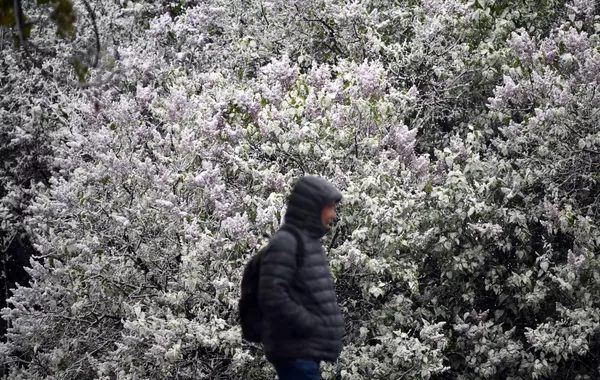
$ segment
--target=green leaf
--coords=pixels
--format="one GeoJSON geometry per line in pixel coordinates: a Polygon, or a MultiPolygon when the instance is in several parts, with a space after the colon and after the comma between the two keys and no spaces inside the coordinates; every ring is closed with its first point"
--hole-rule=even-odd
{"type": "Polygon", "coordinates": [[[74,69],[79,82],[83,83],[87,82],[85,77],[88,72],[88,66],[80,61],[79,59],[75,59],[73,63],[74,69]]]}
{"type": "Polygon", "coordinates": [[[425,184],[424,191],[428,194],[430,194],[431,193],[433,189],[432,185],[430,181],[427,181],[426,186],[425,184]]]}
{"type": "Polygon", "coordinates": [[[33,24],[29,23],[27,23],[22,27],[23,35],[25,38],[26,39],[30,37],[32,28],[33,28],[33,24]]]}
{"type": "Polygon", "coordinates": [[[72,3],[67,0],[59,0],[54,10],[51,14],[51,18],[57,25],[57,29],[56,36],[63,38],[73,36],[76,32],[75,24],[76,17],[74,12],[72,3]]]}

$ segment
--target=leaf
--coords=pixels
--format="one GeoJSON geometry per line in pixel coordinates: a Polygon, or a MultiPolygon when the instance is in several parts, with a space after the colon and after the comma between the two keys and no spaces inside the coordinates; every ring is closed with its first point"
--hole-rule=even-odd
{"type": "Polygon", "coordinates": [[[32,28],[33,28],[33,24],[31,23],[25,23],[25,24],[22,29],[23,35],[25,38],[26,39],[30,37],[32,28]]]}
{"type": "Polygon", "coordinates": [[[495,311],[495,318],[497,322],[503,315],[504,315],[505,311],[501,309],[499,309],[495,311]]]}
{"type": "Polygon", "coordinates": [[[374,297],[377,298],[383,295],[384,294],[384,290],[377,286],[373,286],[369,289],[369,293],[374,297]]]}
{"type": "Polygon", "coordinates": [[[88,66],[80,61],[79,59],[75,59],[73,63],[73,66],[77,77],[79,81],[79,82],[83,83],[87,82],[85,77],[88,72],[88,66]]]}
{"type": "Polygon", "coordinates": [[[74,24],[76,20],[76,17],[74,12],[72,3],[67,0],[59,0],[53,11],[50,16],[52,20],[56,23],[57,27],[56,35],[59,37],[64,38],[72,36],[76,33],[76,29],[74,24]]]}
{"type": "Polygon", "coordinates": [[[431,193],[433,189],[432,185],[430,181],[427,181],[426,186],[425,184],[424,191],[428,194],[430,194],[431,193]]]}

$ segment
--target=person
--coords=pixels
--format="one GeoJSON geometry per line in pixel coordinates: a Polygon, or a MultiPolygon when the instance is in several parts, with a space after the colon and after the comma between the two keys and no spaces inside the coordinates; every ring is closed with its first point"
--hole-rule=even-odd
{"type": "Polygon", "coordinates": [[[342,194],[331,184],[318,176],[304,176],[294,186],[289,197],[284,223],[293,226],[299,233],[295,234],[283,228],[277,231],[270,243],[271,247],[261,260],[258,299],[263,318],[261,324],[262,344],[268,361],[274,364],[279,380],[309,380],[320,379],[319,367],[322,361],[335,362],[340,355],[344,330],[344,319],[337,302],[331,271],[320,239],[330,230],[330,225],[336,217],[335,206],[342,200],[342,194]],[[295,235],[303,240],[297,243],[295,235]],[[298,254],[302,255],[302,260],[297,261],[298,254]]]}

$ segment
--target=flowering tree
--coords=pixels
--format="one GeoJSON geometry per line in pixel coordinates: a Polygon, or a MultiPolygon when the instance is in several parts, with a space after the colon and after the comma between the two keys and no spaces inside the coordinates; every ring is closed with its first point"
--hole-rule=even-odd
{"type": "MultiPolygon", "coordinates": [[[[103,49],[98,66],[85,72],[86,85],[50,80],[38,71],[18,68],[21,57],[12,49],[3,64],[10,70],[9,85],[21,113],[2,103],[9,127],[2,131],[9,157],[3,171],[3,232],[23,231],[36,252],[28,270],[31,282],[17,287],[2,314],[11,325],[0,349],[9,379],[260,378],[274,376],[258,348],[242,344],[237,319],[238,290],[243,266],[280,225],[291,185],[302,174],[319,174],[331,180],[344,194],[337,225],[324,242],[347,324],[344,349],[338,363],[323,365],[322,377],[347,379],[598,378],[600,310],[598,303],[598,174],[600,142],[596,99],[599,27],[593,1],[449,1],[395,2],[367,0],[350,3],[285,1],[211,2],[158,5],[142,2],[115,4],[98,13],[103,49]]],[[[57,71],[54,77],[59,80],[74,73],[57,71]]]]}
{"type": "MultiPolygon", "coordinates": [[[[24,212],[35,193],[30,184],[41,182],[47,184],[53,172],[52,162],[53,152],[51,138],[53,133],[68,124],[68,115],[65,110],[70,97],[85,91],[91,95],[100,90],[100,85],[109,85],[109,79],[119,73],[115,70],[108,72],[114,64],[114,60],[108,52],[115,48],[110,35],[135,25],[137,17],[120,5],[96,4],[92,9],[87,2],[76,2],[72,7],[70,1],[28,3],[11,1],[2,3],[0,11],[1,23],[12,23],[13,29],[0,29],[2,57],[0,63],[3,74],[0,83],[4,95],[0,100],[0,119],[2,123],[0,134],[0,242],[2,269],[0,288],[3,296],[0,302],[0,307],[6,306],[9,290],[16,282],[27,284],[27,276],[20,268],[27,265],[32,251],[30,238],[24,231],[23,220],[24,212]],[[15,4],[21,8],[21,30],[14,23],[18,15],[13,12],[15,4]],[[88,71],[90,67],[99,78],[91,83],[85,83],[89,78],[88,71]],[[24,40],[19,39],[19,33],[27,32],[24,40]]],[[[120,34],[120,43],[126,43],[136,33],[120,34]]],[[[0,333],[4,338],[5,326],[4,319],[0,325],[0,333]]]]}

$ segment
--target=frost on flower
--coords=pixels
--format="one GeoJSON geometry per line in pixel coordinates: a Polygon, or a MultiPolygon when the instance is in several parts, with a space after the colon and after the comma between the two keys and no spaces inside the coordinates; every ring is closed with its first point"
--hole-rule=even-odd
{"type": "Polygon", "coordinates": [[[263,74],[267,77],[269,83],[276,83],[280,84],[284,88],[289,88],[294,81],[297,77],[299,73],[299,67],[290,65],[290,60],[288,56],[284,56],[280,59],[273,59],[272,62],[267,65],[261,70],[263,74]]]}
{"type": "Polygon", "coordinates": [[[525,30],[521,29],[516,32],[512,32],[511,38],[508,43],[517,58],[524,60],[530,60],[532,56],[536,49],[535,41],[531,37],[525,30]]]}
{"type": "Polygon", "coordinates": [[[248,230],[249,224],[248,216],[245,214],[241,215],[237,213],[236,215],[228,218],[224,220],[221,224],[221,230],[226,234],[233,240],[238,240],[242,239],[248,230]]]}

